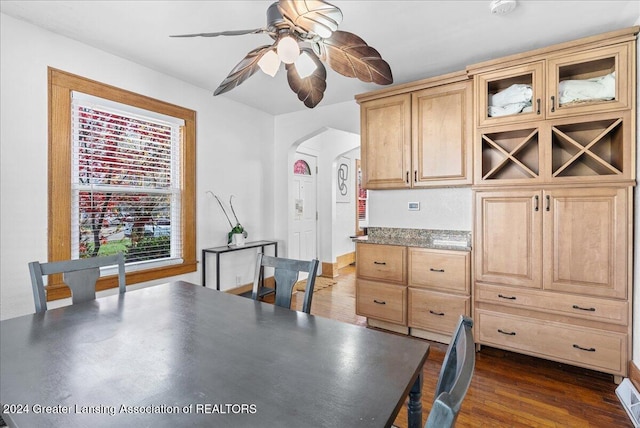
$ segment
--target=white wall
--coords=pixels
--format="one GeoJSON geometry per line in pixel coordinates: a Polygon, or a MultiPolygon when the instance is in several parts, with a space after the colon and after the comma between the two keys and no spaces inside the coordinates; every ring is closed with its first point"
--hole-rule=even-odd
{"type": "MultiPolygon", "coordinates": [[[[360,138],[356,135],[358,147],[338,157],[339,158],[343,156],[350,160],[350,165],[348,181],[351,192],[348,203],[335,203],[335,220],[333,224],[332,262],[336,261],[337,257],[355,251],[355,245],[350,237],[356,234],[357,188],[357,180],[356,159],[360,159],[360,138]]],[[[334,162],[333,177],[332,183],[335,195],[336,189],[337,172],[336,165],[334,162]]]]}
{"type": "MultiPolygon", "coordinates": [[[[281,115],[275,117],[275,132],[274,136],[275,156],[273,160],[274,200],[274,232],[277,237],[288,237],[288,214],[287,210],[288,192],[288,160],[292,147],[296,147],[303,142],[323,133],[329,128],[354,134],[359,134],[359,107],[355,101],[348,102],[325,106],[320,105],[312,109],[281,115]]],[[[281,248],[283,257],[287,255],[286,242],[282,242],[281,248]]]]}
{"type": "MultiPolygon", "coordinates": [[[[317,157],[318,163],[317,187],[318,197],[317,204],[319,216],[318,227],[319,260],[322,262],[333,263],[338,255],[354,251],[353,244],[347,236],[355,234],[355,199],[350,203],[336,203],[336,159],[348,152],[353,159],[356,154],[352,152],[357,150],[359,158],[360,135],[333,129],[325,128],[299,144],[297,149],[304,150],[311,149],[317,157]],[[345,214],[351,212],[347,219],[345,214]]],[[[289,166],[293,163],[292,150],[290,150],[289,166]]],[[[289,222],[291,219],[291,213],[289,213],[289,222]]],[[[355,186],[355,177],[352,182],[355,186]]],[[[352,172],[354,166],[352,161],[352,172]]]]}
{"type": "MultiPolygon", "coordinates": [[[[210,91],[204,90],[128,61],[4,15],[0,13],[0,94],[0,318],[4,319],[33,312],[34,308],[27,263],[34,260],[47,261],[47,70],[49,66],[188,108],[197,111],[197,246],[199,259],[201,248],[225,244],[229,227],[214,200],[205,193],[208,189],[218,193],[225,199],[234,194],[234,204],[240,219],[249,232],[250,240],[274,237],[274,177],[269,159],[273,159],[274,120],[272,116],[221,97],[214,98],[210,91]]],[[[200,283],[200,271],[177,278],[200,283]]],[[[252,279],[253,262],[245,274],[252,279]]],[[[235,272],[231,281],[235,286],[235,272]]]]}
{"type": "Polygon", "coordinates": [[[391,191],[385,190],[369,191],[369,227],[423,228],[428,229],[440,229],[472,231],[472,193],[470,187],[462,188],[412,189],[391,191]],[[408,202],[420,202],[420,211],[408,211],[408,202]]]}

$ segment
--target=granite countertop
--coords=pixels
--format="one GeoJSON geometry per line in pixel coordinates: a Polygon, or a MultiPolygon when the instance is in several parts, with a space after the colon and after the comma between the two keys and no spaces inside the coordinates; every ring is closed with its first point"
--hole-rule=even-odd
{"type": "Polygon", "coordinates": [[[362,236],[352,239],[356,243],[360,242],[372,244],[376,244],[393,245],[447,250],[464,251],[471,251],[471,232],[467,231],[420,229],[386,228],[368,228],[368,236],[362,236]]]}

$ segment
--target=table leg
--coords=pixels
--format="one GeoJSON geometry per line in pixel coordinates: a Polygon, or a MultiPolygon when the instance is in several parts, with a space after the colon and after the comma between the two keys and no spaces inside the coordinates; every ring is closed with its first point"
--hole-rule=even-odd
{"type": "Polygon", "coordinates": [[[409,394],[408,411],[408,428],[423,428],[422,421],[422,405],[421,401],[423,377],[422,368],[420,373],[413,385],[411,389],[409,394]]]}
{"type": "Polygon", "coordinates": [[[206,287],[206,253],[203,249],[202,254],[202,286],[205,287],[206,287]]]}
{"type": "Polygon", "coordinates": [[[220,253],[216,253],[216,290],[220,291],[220,253]]]}

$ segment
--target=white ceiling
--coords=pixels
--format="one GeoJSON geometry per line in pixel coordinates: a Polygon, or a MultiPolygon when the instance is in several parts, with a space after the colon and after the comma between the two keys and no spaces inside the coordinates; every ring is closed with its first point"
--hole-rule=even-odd
{"type": "MultiPolygon", "coordinates": [[[[342,10],[344,17],[339,29],[357,34],[378,51],[391,66],[395,85],[462,69],[469,64],[638,24],[640,17],[640,0],[570,1],[519,0],[517,8],[509,14],[501,16],[490,14],[490,0],[371,1],[333,0],[333,4],[342,10]]],[[[1,0],[0,5],[1,12],[146,66],[213,92],[236,64],[251,50],[258,46],[273,43],[265,34],[210,38],[168,38],[170,34],[194,33],[259,28],[266,25],[266,9],[273,1],[254,0],[249,1],[13,1],[1,0]]],[[[274,115],[306,109],[288,86],[283,69],[273,78],[259,72],[224,96],[274,115]]],[[[340,75],[327,68],[327,89],[319,106],[352,100],[356,94],[382,88],[340,75]]]]}

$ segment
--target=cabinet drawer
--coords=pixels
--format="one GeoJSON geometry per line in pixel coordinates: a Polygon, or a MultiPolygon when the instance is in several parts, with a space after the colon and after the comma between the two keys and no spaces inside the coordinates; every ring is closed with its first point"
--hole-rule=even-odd
{"type": "Polygon", "coordinates": [[[375,282],[357,279],[356,282],[356,314],[363,316],[370,317],[398,324],[406,325],[407,315],[406,297],[407,287],[403,286],[375,282]]]}
{"type": "Polygon", "coordinates": [[[501,348],[508,349],[536,356],[620,375],[626,375],[627,343],[627,335],[595,329],[578,327],[547,321],[504,314],[482,310],[477,310],[476,315],[477,327],[476,332],[480,343],[501,348]]]}
{"type": "Polygon", "coordinates": [[[409,288],[408,293],[408,303],[409,307],[408,320],[409,327],[413,327],[451,335],[461,315],[470,315],[470,298],[462,296],[436,292],[425,290],[409,288]]]}
{"type": "Polygon", "coordinates": [[[524,290],[484,284],[476,284],[476,301],[481,302],[493,303],[560,314],[578,318],[621,325],[629,325],[629,309],[627,301],[619,301],[557,293],[539,292],[532,290],[524,290]]]}
{"type": "Polygon", "coordinates": [[[440,290],[458,292],[468,294],[470,286],[470,257],[468,252],[455,251],[435,250],[419,248],[409,248],[408,263],[408,281],[410,286],[416,287],[435,288],[440,290]]]}
{"type": "Polygon", "coordinates": [[[400,246],[369,244],[358,243],[357,247],[356,256],[356,274],[358,278],[377,280],[392,282],[399,284],[406,284],[406,247],[400,246]]]}

